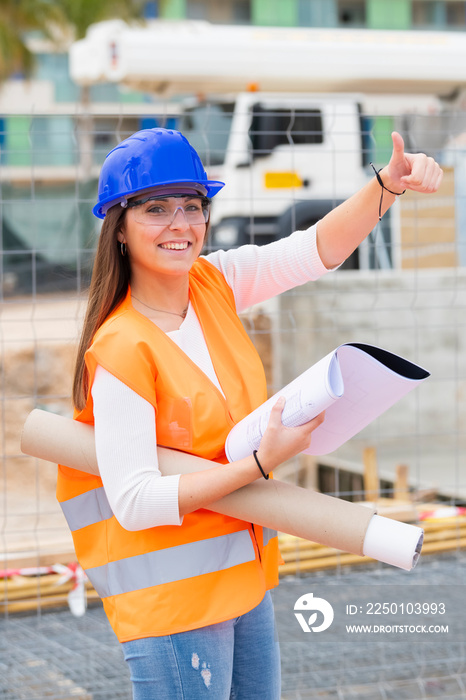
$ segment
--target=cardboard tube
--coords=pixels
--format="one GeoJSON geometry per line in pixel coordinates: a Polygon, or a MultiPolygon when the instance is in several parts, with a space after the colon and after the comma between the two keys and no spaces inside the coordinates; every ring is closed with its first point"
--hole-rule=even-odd
{"type": "MultiPolygon", "coordinates": [[[[356,554],[363,555],[365,535],[375,510],[371,507],[367,507],[298,487],[274,479],[256,481],[209,505],[210,510],[234,517],[341,550],[356,554]]],[[[21,450],[26,454],[93,474],[98,474],[93,427],[52,413],[36,409],[29,414],[24,426],[21,441],[21,450]]],[[[160,471],[165,475],[194,472],[213,467],[213,463],[208,460],[170,449],[157,447],[160,471]]]]}

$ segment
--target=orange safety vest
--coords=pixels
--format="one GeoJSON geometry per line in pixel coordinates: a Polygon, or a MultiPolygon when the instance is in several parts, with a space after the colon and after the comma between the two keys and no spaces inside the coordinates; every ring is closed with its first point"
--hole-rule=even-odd
{"type": "MultiPolygon", "coordinates": [[[[78,559],[101,598],[108,618],[120,641],[177,633],[224,621],[246,613],[260,602],[266,590],[278,585],[278,564],[280,560],[276,532],[262,527],[204,509],[185,515],[181,526],[160,526],[137,531],[127,531],[118,523],[108,503],[100,478],[59,465],[57,495],[72,533],[78,559]]],[[[227,463],[224,447],[226,437],[232,426],[266,399],[266,383],[262,364],[236,313],[233,293],[220,272],[205,259],[198,259],[190,272],[190,300],[200,322],[225,399],[212,382],[162,330],[132,307],[130,292],[98,330],[86,355],[91,387],[97,364],[102,366],[153,405],[156,412],[157,440],[159,444],[221,463],[227,463]]],[[[74,416],[76,420],[93,425],[92,398],[89,391],[86,407],[74,416]]]]}

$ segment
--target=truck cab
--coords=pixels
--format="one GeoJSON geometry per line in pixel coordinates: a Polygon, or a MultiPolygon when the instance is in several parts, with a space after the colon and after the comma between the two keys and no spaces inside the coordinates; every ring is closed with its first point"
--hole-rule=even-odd
{"type": "MultiPolygon", "coordinates": [[[[225,25],[189,20],[153,20],[145,24],[127,25],[119,19],[92,25],[84,38],[70,46],[70,74],[77,84],[87,86],[114,81],[153,98],[154,117],[161,126],[176,105],[177,111],[185,95],[209,97],[189,104],[176,125],[197,148],[212,178],[225,181],[226,187],[214,199],[212,211],[212,246],[217,248],[272,241],[315,222],[364,184],[373,173],[368,166],[373,149],[376,162],[385,163],[375,145],[380,133],[387,130],[384,115],[401,117],[403,129],[408,123],[404,116],[417,110],[419,105],[428,105],[429,114],[441,115],[445,105],[442,96],[460,95],[466,84],[465,70],[466,44],[461,33],[382,30],[225,25]],[[361,115],[374,115],[375,125],[371,130],[372,119],[361,115]],[[255,84],[261,91],[247,89],[255,84]]],[[[399,233],[399,213],[394,205],[377,228],[377,239],[369,237],[353,257],[354,267],[393,267],[391,242],[399,233]]]]}
{"type": "Polygon", "coordinates": [[[367,182],[370,146],[357,95],[342,96],[262,93],[252,91],[238,94],[233,99],[212,99],[187,106],[180,118],[179,128],[200,154],[210,177],[226,182],[226,186],[213,202],[211,244],[213,248],[231,247],[248,243],[264,244],[284,236],[297,229],[307,228],[367,182]]]}

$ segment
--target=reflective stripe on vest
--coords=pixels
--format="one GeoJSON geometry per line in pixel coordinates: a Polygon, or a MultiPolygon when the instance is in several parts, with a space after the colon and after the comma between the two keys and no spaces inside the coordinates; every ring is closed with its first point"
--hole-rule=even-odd
{"type": "MultiPolygon", "coordinates": [[[[143,589],[152,586],[181,580],[224,569],[255,560],[255,552],[248,529],[237,532],[167,548],[123,559],[100,566],[85,569],[86,573],[101,598],[143,589]]],[[[72,532],[112,517],[113,513],[108,502],[104,489],[100,487],[89,491],[61,503],[64,515],[72,532]]]]}
{"type": "MultiPolygon", "coordinates": [[[[111,518],[113,514],[103,487],[98,487],[66,501],[60,503],[69,527],[72,532],[104,520],[111,518]]],[[[277,536],[277,531],[263,526],[263,547],[273,538],[277,536]]]]}
{"type": "Polygon", "coordinates": [[[86,573],[100,597],[104,598],[190,578],[226,569],[255,560],[255,552],[248,529],[229,534],[176,546],[116,561],[100,566],[86,569],[86,573]]]}
{"type": "Polygon", "coordinates": [[[267,545],[269,541],[275,537],[277,537],[277,531],[266,527],[263,527],[263,544],[264,548],[267,545]]]}
{"type": "Polygon", "coordinates": [[[69,527],[72,532],[88,526],[111,518],[113,514],[103,487],[99,487],[91,490],[60,503],[69,527]]]}

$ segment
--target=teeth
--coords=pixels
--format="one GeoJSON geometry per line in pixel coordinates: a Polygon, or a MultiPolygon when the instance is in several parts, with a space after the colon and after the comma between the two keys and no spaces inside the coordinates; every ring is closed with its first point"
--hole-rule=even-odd
{"type": "Polygon", "coordinates": [[[183,250],[187,248],[188,247],[188,243],[186,242],[182,242],[184,243],[171,243],[161,244],[161,247],[165,249],[178,250],[183,250]]]}

